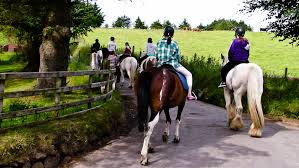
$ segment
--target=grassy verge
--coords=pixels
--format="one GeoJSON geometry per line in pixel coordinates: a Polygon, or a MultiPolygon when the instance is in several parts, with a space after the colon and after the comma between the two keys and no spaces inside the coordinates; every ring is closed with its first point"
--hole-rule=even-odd
{"type": "Polygon", "coordinates": [[[85,148],[94,142],[110,136],[112,132],[115,132],[117,128],[124,121],[124,115],[122,112],[123,105],[119,93],[117,92],[113,94],[113,98],[106,102],[102,102],[102,109],[71,118],[54,121],[32,128],[19,128],[14,130],[10,130],[4,133],[0,134],[0,165],[6,165],[14,161],[22,162],[34,158],[37,153],[50,154],[54,151],[60,149],[65,156],[84,151],[85,148]]]}
{"type": "Polygon", "coordinates": [[[2,52],[4,53],[0,53],[0,73],[3,72],[17,72],[22,70],[26,65],[25,61],[24,60],[24,56],[22,55],[18,55],[14,52],[2,52]]]}
{"type": "MultiPolygon", "coordinates": [[[[299,119],[299,80],[287,80],[282,77],[275,77],[275,78],[264,75],[264,90],[262,98],[262,104],[264,112],[266,115],[274,117],[285,117],[290,118],[299,119]]],[[[208,59],[201,57],[194,57],[193,59],[185,62],[184,65],[192,72],[193,76],[193,89],[197,94],[200,100],[223,107],[225,106],[225,102],[223,94],[223,89],[217,88],[221,80],[220,73],[220,68],[219,62],[212,58],[208,59]]],[[[247,101],[245,97],[242,101],[245,104],[244,109],[247,109],[246,103],[247,101]]]]}

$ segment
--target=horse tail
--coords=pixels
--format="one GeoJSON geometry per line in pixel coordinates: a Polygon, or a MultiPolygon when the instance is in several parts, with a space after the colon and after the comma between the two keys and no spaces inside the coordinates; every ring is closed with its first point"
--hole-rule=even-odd
{"type": "Polygon", "coordinates": [[[255,128],[259,129],[263,127],[264,125],[264,118],[262,109],[261,98],[263,91],[263,76],[261,68],[257,66],[253,66],[252,69],[253,70],[249,73],[247,91],[247,95],[249,110],[252,121],[255,127],[255,128]]]}
{"type": "Polygon", "coordinates": [[[133,80],[135,73],[138,67],[138,64],[136,59],[132,59],[131,61],[130,74],[130,78],[133,80]]]}
{"type": "Polygon", "coordinates": [[[150,98],[150,88],[152,77],[150,72],[147,72],[143,71],[139,76],[138,82],[137,97],[137,106],[138,112],[139,126],[138,127],[140,132],[144,131],[145,126],[147,125],[148,115],[148,109],[150,98]]]}

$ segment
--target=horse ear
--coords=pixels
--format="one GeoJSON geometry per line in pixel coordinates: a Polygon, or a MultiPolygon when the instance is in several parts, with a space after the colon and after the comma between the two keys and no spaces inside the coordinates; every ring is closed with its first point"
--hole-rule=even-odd
{"type": "Polygon", "coordinates": [[[224,59],[224,56],[221,52],[221,59],[224,59]]]}

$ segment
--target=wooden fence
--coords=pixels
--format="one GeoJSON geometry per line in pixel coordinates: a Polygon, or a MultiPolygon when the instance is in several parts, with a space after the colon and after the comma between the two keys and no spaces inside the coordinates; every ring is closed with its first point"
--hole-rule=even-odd
{"type": "MultiPolygon", "coordinates": [[[[22,117],[30,115],[35,115],[50,112],[55,112],[55,117],[46,120],[51,120],[70,116],[84,113],[98,108],[101,106],[92,107],[91,103],[111,97],[113,91],[115,87],[116,80],[113,74],[116,71],[114,70],[103,70],[75,71],[71,72],[67,71],[47,72],[46,73],[34,72],[22,72],[4,73],[0,73],[0,122],[6,119],[13,119],[18,117],[22,117]],[[34,108],[22,110],[14,111],[3,112],[3,100],[10,98],[18,98],[32,96],[37,96],[40,95],[54,95],[53,98],[56,104],[52,106],[34,108]],[[36,89],[21,91],[9,92],[5,92],[5,81],[12,79],[38,79],[41,78],[55,78],[56,84],[55,88],[36,89]],[[89,97],[82,100],[66,103],[61,103],[61,93],[73,91],[77,91],[80,90],[85,90],[88,96],[89,97]],[[61,87],[61,79],[66,77],[81,76],[88,76],[89,76],[88,84],[86,84],[75,86],[67,86],[61,87]],[[65,115],[59,115],[59,111],[67,108],[79,106],[87,104],[87,109],[65,115]],[[94,76],[104,75],[108,77],[104,80],[106,81],[94,82],[94,76]],[[93,96],[93,90],[101,90],[102,87],[105,87],[105,93],[95,96],[93,96]]],[[[36,123],[41,121],[34,121],[30,124],[36,123]]],[[[2,123],[0,126],[3,130],[2,123]]]]}

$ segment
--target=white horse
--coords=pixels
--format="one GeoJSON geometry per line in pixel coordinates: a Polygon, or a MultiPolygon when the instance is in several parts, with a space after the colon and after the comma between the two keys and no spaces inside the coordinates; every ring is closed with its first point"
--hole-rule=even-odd
{"type": "Polygon", "coordinates": [[[121,76],[120,81],[123,86],[124,80],[124,73],[126,72],[129,77],[130,82],[129,86],[131,89],[134,85],[134,78],[137,68],[138,64],[136,59],[133,57],[127,57],[123,59],[120,63],[120,68],[121,76]]]}
{"type": "MultiPolygon", "coordinates": [[[[264,118],[262,109],[261,98],[263,91],[263,76],[262,69],[257,65],[253,63],[243,63],[245,64],[240,64],[234,67],[227,75],[226,79],[226,83],[227,87],[224,87],[224,93],[226,104],[227,115],[228,121],[228,125],[232,130],[237,130],[243,127],[242,114],[243,108],[241,100],[242,96],[247,92],[247,97],[249,110],[252,122],[248,134],[253,137],[261,137],[262,133],[262,130],[264,126],[264,118]],[[231,97],[233,95],[236,107],[233,107],[231,97]]],[[[223,60],[223,66],[228,62],[228,58],[221,55],[223,60]]]]}
{"type": "Polygon", "coordinates": [[[147,70],[147,69],[152,67],[155,66],[155,65],[157,61],[155,56],[149,56],[141,62],[139,69],[139,73],[140,73],[145,70],[147,70]]]}
{"type": "Polygon", "coordinates": [[[94,52],[91,54],[91,61],[90,65],[92,70],[96,70],[100,69],[103,59],[103,55],[102,50],[98,50],[100,51],[94,52]]]}

